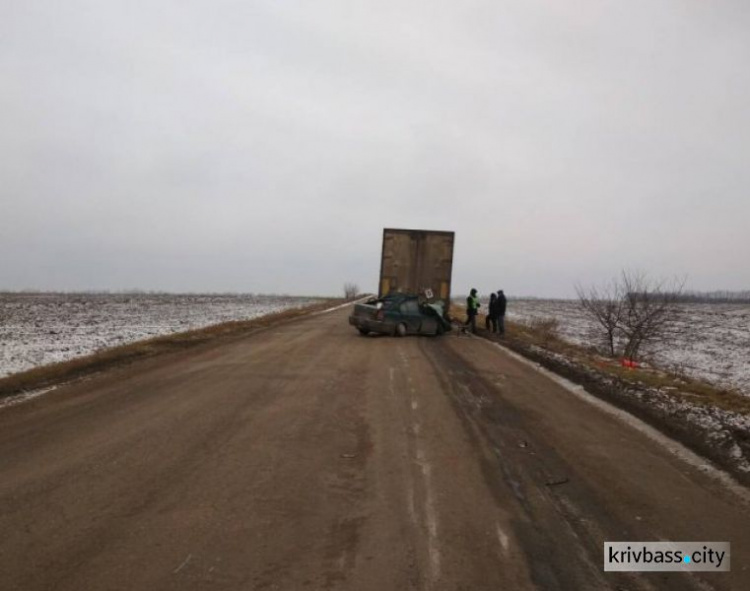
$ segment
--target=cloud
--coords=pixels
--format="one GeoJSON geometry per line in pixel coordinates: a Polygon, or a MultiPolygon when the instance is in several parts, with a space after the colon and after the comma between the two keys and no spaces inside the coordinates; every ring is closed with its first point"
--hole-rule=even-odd
{"type": "Polygon", "coordinates": [[[0,35],[1,116],[0,176],[3,180],[0,243],[0,288],[123,288],[334,293],[349,279],[374,290],[383,226],[456,230],[455,283],[495,289],[499,281],[509,293],[572,296],[574,281],[602,281],[625,267],[640,267],[657,274],[687,274],[692,289],[748,289],[746,222],[750,217],[750,174],[744,161],[750,135],[747,9],[744,3],[622,2],[384,2],[373,5],[348,2],[56,2],[42,1],[4,6],[0,35]]]}

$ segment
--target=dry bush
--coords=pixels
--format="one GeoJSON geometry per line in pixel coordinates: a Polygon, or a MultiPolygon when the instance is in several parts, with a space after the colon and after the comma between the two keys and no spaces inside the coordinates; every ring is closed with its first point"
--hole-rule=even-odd
{"type": "Polygon", "coordinates": [[[344,295],[345,299],[354,299],[359,293],[359,288],[356,284],[349,282],[345,283],[343,288],[344,290],[344,295]]]}
{"type": "Polygon", "coordinates": [[[635,360],[639,358],[643,345],[666,339],[676,319],[678,310],[677,304],[684,287],[684,280],[658,281],[649,280],[643,272],[622,272],[621,283],[624,296],[625,308],[622,317],[620,329],[625,338],[624,356],[628,359],[635,360]]]}
{"type": "Polygon", "coordinates": [[[541,341],[545,345],[551,342],[551,341],[559,339],[559,328],[560,324],[557,319],[548,317],[544,318],[533,318],[528,322],[528,326],[541,341]]]}
{"type": "Polygon", "coordinates": [[[679,312],[677,306],[684,287],[684,280],[650,280],[645,273],[637,271],[622,271],[620,277],[603,288],[592,287],[586,288],[576,286],[580,304],[586,314],[596,322],[602,329],[601,335],[607,344],[609,354],[614,358],[617,354],[617,341],[623,341],[622,355],[632,361],[639,360],[644,345],[666,340],[679,312]]]}
{"type": "Polygon", "coordinates": [[[621,285],[617,281],[613,281],[600,288],[595,287],[585,288],[579,285],[575,287],[580,304],[589,317],[593,319],[602,330],[602,335],[611,358],[616,356],[615,348],[617,335],[621,324],[624,307],[624,301],[621,285]]]}

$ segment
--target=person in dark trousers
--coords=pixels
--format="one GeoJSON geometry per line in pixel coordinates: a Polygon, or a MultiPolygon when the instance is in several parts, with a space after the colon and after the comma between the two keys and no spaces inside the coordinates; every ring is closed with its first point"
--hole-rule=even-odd
{"type": "Polygon", "coordinates": [[[496,301],[496,322],[497,332],[501,335],[505,335],[505,327],[504,320],[506,312],[507,302],[506,296],[504,294],[503,290],[499,290],[496,301]]]}
{"type": "Polygon", "coordinates": [[[493,292],[490,296],[488,311],[485,321],[485,328],[489,331],[494,333],[497,332],[497,295],[493,292]]]}
{"type": "Polygon", "coordinates": [[[467,298],[466,303],[467,319],[465,324],[472,333],[476,333],[476,318],[480,305],[481,305],[477,296],[477,290],[472,287],[470,294],[467,298]]]}

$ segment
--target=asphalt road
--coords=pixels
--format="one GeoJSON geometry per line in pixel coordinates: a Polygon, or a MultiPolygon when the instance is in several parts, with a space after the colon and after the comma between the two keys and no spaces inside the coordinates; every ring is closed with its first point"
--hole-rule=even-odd
{"type": "Polygon", "coordinates": [[[464,337],[361,337],[346,322],[347,308],[273,328],[224,346],[141,362],[59,389],[33,401],[0,410],[0,590],[62,590],[323,589],[374,590],[673,589],[750,589],[750,510],[740,495],[621,419],[600,409],[484,340],[464,337]],[[731,573],[654,573],[635,575],[602,572],[604,540],[731,541],[731,573]]]}

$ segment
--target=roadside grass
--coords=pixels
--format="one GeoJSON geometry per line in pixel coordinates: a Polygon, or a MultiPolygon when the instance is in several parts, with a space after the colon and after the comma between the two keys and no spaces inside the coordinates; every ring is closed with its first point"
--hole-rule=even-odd
{"type": "Polygon", "coordinates": [[[153,338],[101,350],[92,354],[57,363],[37,367],[5,377],[0,379],[0,398],[55,385],[79,378],[110,368],[172,352],[180,351],[203,345],[220,343],[305,316],[344,303],[343,298],[332,298],[311,305],[273,313],[248,320],[231,321],[202,328],[153,338]]]}
{"type": "MultiPolygon", "coordinates": [[[[655,389],[670,396],[690,403],[708,407],[716,407],[750,416],[750,398],[735,390],[724,388],[699,380],[656,368],[640,366],[636,368],[623,367],[617,359],[603,356],[592,347],[584,347],[565,341],[559,336],[555,319],[546,319],[535,322],[530,325],[505,321],[506,332],[502,338],[485,330],[485,314],[479,314],[477,320],[477,336],[501,343],[514,351],[528,357],[534,346],[559,355],[590,371],[606,375],[625,387],[655,389]]],[[[452,305],[451,314],[458,318],[465,317],[465,309],[460,306],[452,305]]]]}

